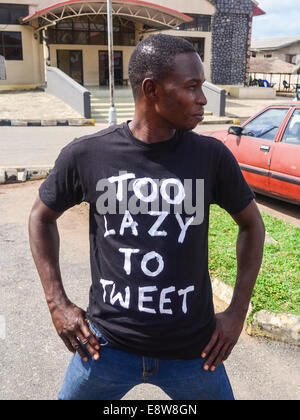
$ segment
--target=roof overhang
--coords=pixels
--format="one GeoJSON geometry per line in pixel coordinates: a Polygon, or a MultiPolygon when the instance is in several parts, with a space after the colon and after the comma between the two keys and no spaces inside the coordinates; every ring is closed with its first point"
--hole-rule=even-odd
{"type": "MultiPolygon", "coordinates": [[[[168,28],[176,28],[183,23],[193,21],[193,18],[174,10],[155,4],[139,0],[112,0],[112,14],[132,20],[140,22],[153,28],[163,27],[168,28]]],[[[107,15],[107,0],[70,0],[64,2],[53,4],[30,15],[22,19],[22,23],[30,23],[38,32],[63,20],[81,16],[107,15]]]]}
{"type": "Polygon", "coordinates": [[[278,49],[286,48],[300,42],[300,36],[298,37],[293,37],[293,39],[287,40],[289,39],[283,40],[279,42],[277,38],[270,39],[266,39],[265,42],[265,46],[264,43],[264,39],[259,40],[253,40],[251,45],[250,50],[254,52],[273,51],[280,50],[278,49]],[[261,42],[258,45],[257,42],[261,42]]]}
{"type": "Polygon", "coordinates": [[[253,6],[253,15],[256,16],[265,15],[266,13],[266,12],[262,10],[259,6],[259,4],[257,0],[252,0],[253,6]]]}
{"type": "Polygon", "coordinates": [[[261,9],[261,8],[256,5],[254,5],[254,16],[266,15],[265,14],[267,13],[261,9]]]}

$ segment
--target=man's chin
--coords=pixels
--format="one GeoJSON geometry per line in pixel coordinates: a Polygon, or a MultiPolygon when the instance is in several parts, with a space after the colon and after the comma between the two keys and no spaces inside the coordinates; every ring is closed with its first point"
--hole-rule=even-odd
{"type": "Polygon", "coordinates": [[[181,121],[180,124],[178,122],[174,124],[173,123],[173,128],[177,129],[178,130],[189,131],[195,129],[203,120],[192,118],[194,119],[188,119],[184,121],[181,121]]]}
{"type": "Polygon", "coordinates": [[[183,129],[187,131],[190,131],[196,128],[200,123],[201,122],[194,122],[192,123],[186,124],[186,125],[183,129]]]}

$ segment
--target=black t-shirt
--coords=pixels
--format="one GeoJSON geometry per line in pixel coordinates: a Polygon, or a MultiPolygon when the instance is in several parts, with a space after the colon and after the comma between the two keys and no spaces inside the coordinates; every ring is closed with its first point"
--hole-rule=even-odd
{"type": "Polygon", "coordinates": [[[55,167],[41,186],[39,192],[41,200],[53,211],[62,212],[83,201],[90,203],[90,258],[92,281],[89,298],[88,317],[114,347],[148,357],[176,359],[197,359],[213,333],[215,322],[211,285],[208,269],[208,232],[210,204],[216,203],[232,214],[242,211],[255,196],[245,181],[238,164],[229,149],[216,139],[199,135],[193,132],[177,132],[170,140],[149,145],[135,138],[125,123],[73,141],[63,148],[55,163],[55,167]]]}

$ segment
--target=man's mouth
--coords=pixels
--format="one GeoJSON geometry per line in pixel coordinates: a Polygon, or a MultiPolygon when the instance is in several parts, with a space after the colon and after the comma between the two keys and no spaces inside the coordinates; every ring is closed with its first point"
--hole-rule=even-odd
{"type": "Polygon", "coordinates": [[[204,119],[204,113],[202,112],[198,112],[200,113],[193,114],[193,117],[197,119],[202,120],[204,119]]]}

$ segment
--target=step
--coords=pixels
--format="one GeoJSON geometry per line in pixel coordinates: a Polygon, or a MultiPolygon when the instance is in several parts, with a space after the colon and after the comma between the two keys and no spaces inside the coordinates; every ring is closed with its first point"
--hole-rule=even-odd
{"type": "MultiPolygon", "coordinates": [[[[114,101],[117,103],[130,102],[134,102],[134,99],[131,97],[122,98],[114,98],[114,101]]],[[[106,98],[92,97],[90,97],[91,101],[97,101],[107,103],[105,102],[110,102],[110,97],[106,98]]]]}
{"type": "MultiPolygon", "coordinates": [[[[93,105],[91,108],[91,109],[99,111],[107,111],[111,108],[109,106],[107,107],[102,106],[104,105],[93,105]]],[[[118,110],[119,109],[123,111],[124,110],[135,110],[135,107],[133,106],[125,106],[123,107],[118,106],[114,107],[118,110]]]]}
{"type": "MultiPolygon", "coordinates": [[[[130,115],[134,114],[134,109],[130,110],[126,109],[120,110],[121,109],[117,109],[117,114],[124,115],[130,115]]],[[[98,110],[92,109],[91,112],[94,115],[105,115],[109,113],[109,110],[98,110]]]]}
{"type": "MultiPolygon", "coordinates": [[[[105,116],[109,114],[109,112],[98,112],[92,111],[92,118],[95,117],[107,117],[105,116]]],[[[122,115],[123,117],[129,115],[134,115],[134,114],[133,110],[132,112],[128,111],[124,111],[122,112],[118,111],[117,114],[118,115],[122,115]]]]}
{"type": "MultiPolygon", "coordinates": [[[[108,101],[108,103],[97,101],[93,101],[92,103],[91,101],[91,106],[97,106],[106,107],[110,107],[111,105],[108,101]]],[[[126,102],[122,103],[115,103],[115,107],[135,107],[135,104],[132,102],[126,102]]]]}

